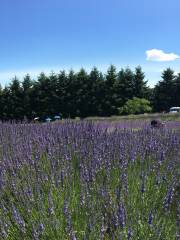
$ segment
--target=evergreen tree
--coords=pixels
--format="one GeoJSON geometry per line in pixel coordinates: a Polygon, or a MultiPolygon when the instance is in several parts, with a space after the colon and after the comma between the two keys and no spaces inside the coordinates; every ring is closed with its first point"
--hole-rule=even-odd
{"type": "Polygon", "coordinates": [[[115,66],[111,65],[107,71],[107,73],[105,79],[105,87],[104,110],[105,114],[110,116],[111,115],[117,114],[116,101],[115,85],[117,76],[116,70],[115,66]]]}
{"type": "Polygon", "coordinates": [[[88,107],[89,103],[88,92],[88,75],[84,69],[83,68],[76,74],[76,78],[73,85],[74,85],[75,94],[74,103],[76,107],[76,116],[83,117],[81,118],[88,116],[88,107]]]}
{"type": "Polygon", "coordinates": [[[122,107],[127,101],[127,100],[131,99],[135,96],[134,89],[134,75],[130,68],[128,68],[124,69],[126,70],[122,69],[119,71],[116,83],[116,87],[117,97],[117,101],[119,105],[119,107],[122,107]]]}
{"type": "Polygon", "coordinates": [[[13,118],[12,113],[10,98],[10,91],[9,87],[6,86],[3,90],[2,92],[1,105],[1,119],[5,120],[9,120],[13,118]]]}
{"type": "Polygon", "coordinates": [[[89,75],[88,82],[89,94],[89,98],[88,115],[91,116],[99,116],[103,115],[103,104],[105,96],[104,91],[104,81],[103,76],[98,70],[95,66],[91,71],[89,75]]]}
{"type": "Polygon", "coordinates": [[[58,85],[58,75],[53,72],[52,71],[48,79],[49,89],[49,94],[48,92],[49,98],[49,105],[48,103],[49,109],[49,115],[58,115],[60,113],[59,104],[60,99],[58,85]]]}
{"type": "Polygon", "coordinates": [[[173,86],[173,92],[172,90],[173,94],[173,101],[172,106],[180,106],[180,73],[178,73],[178,74],[175,78],[173,86]]]}
{"type": "Polygon", "coordinates": [[[57,76],[56,86],[55,90],[56,88],[56,100],[55,104],[56,114],[60,113],[64,116],[66,112],[66,103],[67,89],[66,91],[67,85],[67,79],[66,72],[64,71],[60,71],[60,72],[57,76]]]}
{"type": "Polygon", "coordinates": [[[27,74],[24,78],[22,83],[22,87],[23,103],[22,101],[23,105],[23,116],[29,118],[27,119],[32,119],[33,117],[32,110],[33,112],[32,98],[31,93],[32,95],[33,81],[31,79],[29,74],[27,74]]]}
{"type": "Polygon", "coordinates": [[[65,114],[64,112],[65,117],[70,118],[74,118],[76,115],[76,100],[75,102],[76,94],[76,85],[75,87],[76,80],[76,76],[75,72],[71,69],[68,74],[67,79],[66,92],[67,90],[66,97],[66,109],[65,114]]]}
{"type": "Polygon", "coordinates": [[[154,107],[155,111],[168,111],[169,109],[173,104],[174,100],[173,100],[175,92],[173,87],[175,78],[174,72],[172,69],[168,68],[162,73],[162,81],[159,81],[157,85],[155,86],[154,91],[154,107]]]}
{"type": "Polygon", "coordinates": [[[134,80],[134,96],[138,98],[146,98],[148,94],[148,92],[147,81],[144,80],[145,76],[145,75],[142,70],[140,66],[139,66],[137,67],[136,67],[133,80],[134,80]]]}
{"type": "Polygon", "coordinates": [[[9,100],[9,104],[10,118],[12,119],[16,119],[18,120],[23,119],[23,104],[22,106],[23,98],[23,92],[20,83],[20,81],[15,77],[12,81],[9,88],[10,92],[9,93],[10,96],[9,100]]]}
{"type": "Polygon", "coordinates": [[[125,89],[124,80],[124,69],[122,69],[118,72],[116,80],[114,84],[114,89],[116,102],[117,108],[122,107],[125,102],[124,97],[123,90],[125,89]]]}
{"type": "Polygon", "coordinates": [[[50,108],[51,94],[51,85],[50,80],[43,72],[38,76],[38,80],[34,83],[34,86],[32,94],[32,98],[34,108],[33,111],[34,112],[36,116],[42,116],[42,118],[44,118],[51,115],[53,110],[53,109],[50,108]]]}
{"type": "Polygon", "coordinates": [[[3,117],[3,104],[2,106],[3,102],[3,91],[0,83],[0,119],[4,118],[3,117]]]}

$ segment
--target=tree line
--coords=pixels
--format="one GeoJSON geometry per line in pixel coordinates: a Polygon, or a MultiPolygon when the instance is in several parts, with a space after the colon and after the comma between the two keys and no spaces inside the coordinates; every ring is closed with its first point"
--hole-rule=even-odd
{"type": "Polygon", "coordinates": [[[129,67],[123,68],[118,71],[115,66],[111,65],[105,74],[104,74],[95,67],[88,73],[83,68],[76,72],[71,70],[67,73],[64,71],[60,71],[57,75],[53,72],[48,76],[42,73],[34,81],[28,73],[21,82],[15,76],[7,87],[0,87],[0,119],[5,120],[15,119],[20,120],[25,118],[32,119],[37,116],[50,116],[60,114],[65,118],[70,118],[79,117],[83,118],[89,116],[104,116],[119,115],[119,108],[122,108],[130,99],[137,98],[149,100],[153,108],[153,111],[166,111],[172,106],[180,106],[180,74],[175,75],[174,71],[168,67],[162,74],[162,80],[159,81],[154,88],[148,87],[144,72],[140,66],[136,67],[133,72],[129,67]]]}

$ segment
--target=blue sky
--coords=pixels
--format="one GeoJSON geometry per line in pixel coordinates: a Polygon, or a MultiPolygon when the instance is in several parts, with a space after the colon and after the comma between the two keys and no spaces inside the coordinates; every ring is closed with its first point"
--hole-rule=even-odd
{"type": "Polygon", "coordinates": [[[167,67],[173,68],[176,72],[180,72],[180,62],[179,58],[180,52],[180,38],[179,23],[180,1],[178,0],[118,0],[67,0],[63,1],[59,0],[8,0],[1,1],[0,10],[0,82],[2,85],[7,84],[15,74],[21,79],[24,74],[29,73],[34,77],[38,75],[41,71],[48,73],[52,70],[56,72],[62,69],[71,69],[78,70],[83,67],[89,70],[95,65],[104,72],[110,64],[114,64],[118,68],[129,66],[133,69],[136,65],[141,65],[149,81],[149,85],[153,86],[161,77],[161,71],[167,67]]]}

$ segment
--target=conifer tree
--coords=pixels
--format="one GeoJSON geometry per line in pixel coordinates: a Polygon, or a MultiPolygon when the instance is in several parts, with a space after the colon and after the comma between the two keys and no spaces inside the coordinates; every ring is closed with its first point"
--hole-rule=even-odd
{"type": "Polygon", "coordinates": [[[139,66],[137,67],[136,67],[133,80],[134,80],[134,96],[138,98],[146,98],[148,93],[147,83],[148,82],[144,80],[145,76],[145,74],[143,72],[141,67],[139,66]]]}
{"type": "Polygon", "coordinates": [[[174,72],[171,68],[167,68],[167,69],[163,71],[162,76],[162,80],[158,82],[154,89],[154,107],[155,111],[168,111],[171,106],[173,105],[174,91],[173,87],[175,78],[174,72]]]}
{"type": "Polygon", "coordinates": [[[116,102],[115,88],[115,84],[117,76],[116,69],[114,65],[110,65],[109,69],[107,71],[105,78],[105,91],[104,106],[104,110],[107,116],[108,115],[115,115],[117,113],[116,102]]]}

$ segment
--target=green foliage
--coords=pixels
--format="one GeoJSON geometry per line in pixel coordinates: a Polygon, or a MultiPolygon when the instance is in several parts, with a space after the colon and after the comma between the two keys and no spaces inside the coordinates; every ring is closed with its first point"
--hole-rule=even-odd
{"type": "Polygon", "coordinates": [[[179,73],[176,77],[173,70],[169,68],[167,68],[162,74],[162,81],[159,81],[157,85],[155,86],[154,91],[154,96],[153,103],[155,112],[156,111],[169,111],[169,108],[173,106],[179,106],[180,104],[180,82],[179,73]]]}
{"type": "MultiPolygon", "coordinates": [[[[21,120],[25,117],[31,120],[35,117],[44,117],[60,114],[65,118],[73,118],[78,117],[83,118],[91,116],[108,116],[117,115],[119,111],[118,109],[123,107],[126,103],[126,102],[134,97],[149,100],[153,106],[153,111],[168,111],[171,106],[180,106],[180,73],[176,77],[173,71],[169,68],[164,71],[162,75],[162,81],[158,82],[154,89],[149,88],[145,79],[145,75],[140,66],[136,67],[134,72],[128,67],[119,71],[111,64],[105,75],[95,67],[88,73],[83,69],[76,73],[72,70],[68,73],[61,71],[57,74],[53,72],[48,76],[42,73],[38,76],[37,80],[32,80],[30,76],[26,75],[21,83],[16,77],[15,77],[8,86],[0,89],[0,105],[1,103],[0,116],[0,120],[10,120],[12,119],[21,120]]],[[[150,110],[137,110],[136,113],[149,112],[150,110]]]]}
{"type": "Polygon", "coordinates": [[[121,69],[119,73],[118,74],[116,82],[116,88],[117,95],[119,95],[120,96],[119,103],[122,107],[126,102],[127,100],[132,98],[134,95],[134,75],[130,68],[125,68],[127,69],[121,69]]]}
{"type": "Polygon", "coordinates": [[[115,66],[111,65],[108,70],[105,77],[105,88],[104,105],[104,109],[105,115],[110,116],[114,114],[116,114],[116,109],[117,111],[115,104],[115,88],[114,86],[116,81],[117,75],[115,66]]]}
{"type": "Polygon", "coordinates": [[[175,78],[173,86],[173,106],[180,106],[180,72],[175,78]]]}
{"type": "Polygon", "coordinates": [[[147,113],[152,111],[152,107],[150,106],[150,102],[147,100],[142,98],[142,99],[134,97],[134,98],[127,101],[125,105],[121,108],[119,109],[120,115],[121,113],[126,114],[138,114],[147,113]]]}
{"type": "Polygon", "coordinates": [[[139,98],[143,98],[147,96],[149,92],[149,88],[147,86],[147,81],[144,81],[145,77],[145,75],[142,71],[141,67],[139,65],[137,68],[136,66],[134,77],[134,96],[138,97],[139,98]]]}

